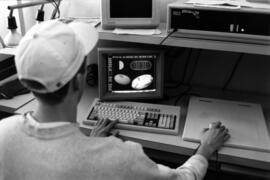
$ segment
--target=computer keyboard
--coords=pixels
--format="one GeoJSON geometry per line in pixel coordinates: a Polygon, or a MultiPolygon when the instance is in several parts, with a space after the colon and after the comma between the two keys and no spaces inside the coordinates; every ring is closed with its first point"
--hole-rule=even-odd
{"type": "Polygon", "coordinates": [[[163,105],[144,103],[130,102],[126,101],[116,102],[105,102],[100,100],[96,98],[92,104],[89,111],[87,119],[83,121],[83,124],[86,125],[94,126],[98,120],[104,118],[108,118],[114,120],[118,119],[119,123],[116,124],[116,128],[129,130],[150,132],[164,134],[170,134],[177,135],[179,131],[180,111],[180,107],[176,106],[163,105]]]}

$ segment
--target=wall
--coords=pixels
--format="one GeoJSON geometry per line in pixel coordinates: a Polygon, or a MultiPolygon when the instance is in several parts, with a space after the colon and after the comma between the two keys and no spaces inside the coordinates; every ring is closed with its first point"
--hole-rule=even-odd
{"type": "MultiPolygon", "coordinates": [[[[100,15],[100,0],[63,0],[60,7],[61,17],[99,17],[100,15]]],[[[9,11],[7,8],[8,5],[13,5],[19,3],[15,0],[0,0],[0,36],[3,37],[8,33],[7,26],[7,16],[9,15],[9,11]]],[[[34,6],[32,7],[22,8],[25,29],[26,31],[33,26],[36,22],[35,20],[37,11],[39,7],[40,6],[34,6]]],[[[44,20],[50,19],[52,12],[54,8],[52,4],[47,4],[44,6],[45,16],[44,20]]],[[[20,23],[18,16],[18,10],[16,9],[13,13],[16,18],[17,21],[18,31],[21,32],[20,23]]],[[[21,0],[21,3],[25,3],[33,1],[34,0],[21,0]]]]}
{"type": "Polygon", "coordinates": [[[176,1],[177,0],[159,0],[160,2],[160,18],[161,22],[165,23],[167,20],[167,6],[168,4],[176,1]]]}

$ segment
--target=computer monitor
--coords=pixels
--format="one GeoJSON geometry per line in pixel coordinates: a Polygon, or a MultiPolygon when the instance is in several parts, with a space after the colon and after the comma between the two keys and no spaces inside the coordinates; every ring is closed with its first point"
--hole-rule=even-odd
{"type": "Polygon", "coordinates": [[[104,29],[123,28],[154,28],[158,26],[160,21],[159,12],[159,0],[102,0],[101,8],[102,16],[102,26],[104,29]]]}
{"type": "Polygon", "coordinates": [[[99,48],[98,51],[99,89],[99,98],[103,100],[127,100],[150,99],[155,99],[163,97],[163,75],[164,53],[159,50],[151,50],[128,48],[99,48]]]}

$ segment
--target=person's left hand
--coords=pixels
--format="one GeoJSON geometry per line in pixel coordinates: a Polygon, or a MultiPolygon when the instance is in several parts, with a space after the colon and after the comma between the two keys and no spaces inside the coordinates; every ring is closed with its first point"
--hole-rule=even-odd
{"type": "Polygon", "coordinates": [[[113,121],[107,118],[105,119],[100,119],[97,123],[96,125],[92,130],[90,134],[90,136],[95,137],[106,137],[111,135],[116,136],[119,134],[119,131],[115,131],[111,132],[111,131],[115,125],[118,121],[119,120],[115,120],[113,121]]]}

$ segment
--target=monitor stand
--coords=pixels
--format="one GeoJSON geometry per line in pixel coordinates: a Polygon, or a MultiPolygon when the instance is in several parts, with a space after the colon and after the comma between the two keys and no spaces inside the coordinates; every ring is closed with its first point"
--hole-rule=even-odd
{"type": "Polygon", "coordinates": [[[261,105],[257,104],[224,100],[206,98],[196,97],[191,97],[189,104],[187,116],[183,134],[183,139],[187,141],[199,142],[203,128],[208,128],[211,122],[220,121],[228,128],[230,133],[231,137],[225,144],[225,146],[258,151],[270,152],[270,139],[265,121],[263,114],[261,105]]]}

